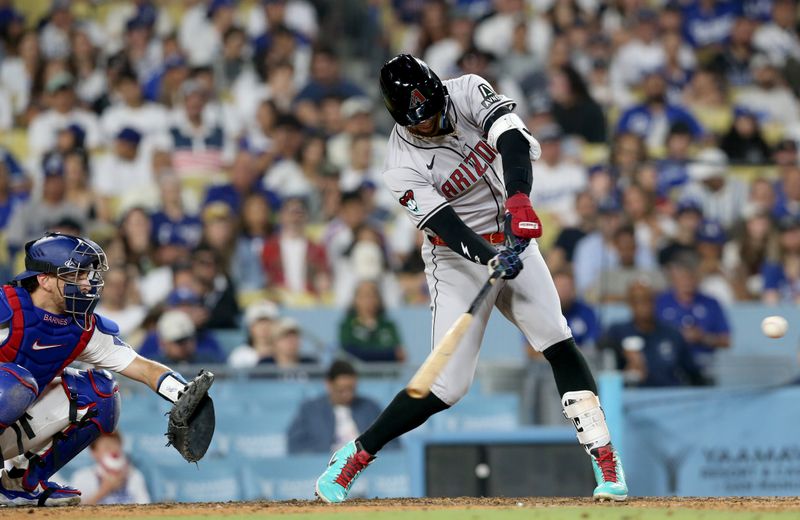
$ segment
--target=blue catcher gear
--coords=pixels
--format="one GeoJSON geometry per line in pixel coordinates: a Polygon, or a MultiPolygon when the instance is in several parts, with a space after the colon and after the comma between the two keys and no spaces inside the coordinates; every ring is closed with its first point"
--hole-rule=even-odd
{"type": "Polygon", "coordinates": [[[13,281],[20,281],[41,274],[53,274],[64,282],[63,295],[65,302],[65,312],[73,317],[85,331],[92,327],[90,318],[99,301],[104,283],[102,273],[108,270],[108,263],[105,253],[99,245],[89,239],[58,233],[48,233],[41,238],[25,244],[25,264],[26,270],[15,277],[13,281]]]}
{"type": "Polygon", "coordinates": [[[14,467],[7,471],[0,482],[0,504],[11,505],[70,505],[79,502],[80,491],[48,481],[48,479],[102,434],[113,432],[117,425],[120,409],[120,399],[117,385],[110,373],[104,370],[78,370],[68,367],[63,373],[61,387],[53,387],[16,423],[17,443],[24,456],[14,459],[14,467]]]}
{"type": "Polygon", "coordinates": [[[13,363],[0,363],[0,431],[10,426],[20,418],[35,400],[38,395],[38,385],[32,374],[25,368],[13,363]]]}

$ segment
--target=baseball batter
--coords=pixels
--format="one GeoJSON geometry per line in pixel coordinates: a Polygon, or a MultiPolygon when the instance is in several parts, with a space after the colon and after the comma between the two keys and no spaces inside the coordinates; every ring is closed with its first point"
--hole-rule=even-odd
{"type": "Polygon", "coordinates": [[[111,433],[116,427],[120,411],[118,387],[108,369],[147,385],[170,402],[186,401],[181,397],[189,385],[183,377],[165,366],[140,356],[118,338],[119,330],[115,323],[94,313],[103,287],[103,272],[109,269],[105,253],[97,244],[87,239],[56,233],[50,233],[25,245],[25,271],[17,276],[12,284],[0,286],[0,453],[8,468],[0,473],[0,506],[53,506],[72,505],[80,502],[81,491],[49,481],[50,477],[103,433],[111,433]],[[66,367],[75,360],[94,365],[89,371],[66,367]]]}
{"type": "Polygon", "coordinates": [[[503,275],[474,316],[473,324],[425,399],[413,399],[402,390],[368,430],[333,454],[328,467],[316,482],[316,493],[325,502],[343,502],[357,476],[373,461],[378,451],[388,442],[424,423],[429,417],[454,405],[466,394],[473,378],[486,323],[494,305],[521,330],[533,347],[542,353],[551,364],[566,416],[575,424],[578,440],[590,455],[597,483],[595,499],[625,501],[628,493],[622,466],[610,438],[592,374],[575,343],[561,311],[557,293],[535,239],[542,235],[541,222],[529,202],[532,185],[531,162],[540,156],[540,146],[513,111],[514,101],[496,92],[479,76],[467,75],[442,82],[424,62],[406,53],[387,62],[380,71],[380,85],[385,105],[397,123],[390,137],[384,179],[411,220],[428,235],[422,250],[432,303],[432,345],[437,343],[470,302],[491,273],[498,270],[503,275]]]}

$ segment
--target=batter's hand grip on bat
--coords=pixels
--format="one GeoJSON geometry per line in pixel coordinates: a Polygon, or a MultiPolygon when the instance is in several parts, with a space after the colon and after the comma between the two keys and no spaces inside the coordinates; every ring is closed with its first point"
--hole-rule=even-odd
{"type": "Polygon", "coordinates": [[[418,399],[425,398],[430,393],[431,387],[455,351],[464,335],[472,322],[475,313],[486,297],[492,287],[502,274],[501,272],[494,272],[482,287],[472,302],[468,310],[458,318],[431,352],[412,378],[406,388],[406,392],[410,397],[418,399]]]}

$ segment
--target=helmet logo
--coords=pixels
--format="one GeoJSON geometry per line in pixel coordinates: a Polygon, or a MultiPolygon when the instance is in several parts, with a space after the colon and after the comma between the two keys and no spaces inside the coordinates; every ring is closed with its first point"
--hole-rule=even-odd
{"type": "Polygon", "coordinates": [[[419,90],[415,88],[411,93],[409,105],[409,109],[414,109],[418,107],[418,106],[426,101],[426,99],[419,90]]]}
{"type": "Polygon", "coordinates": [[[70,258],[65,261],[64,266],[68,268],[74,269],[79,267],[79,265],[74,259],[70,258]]]}

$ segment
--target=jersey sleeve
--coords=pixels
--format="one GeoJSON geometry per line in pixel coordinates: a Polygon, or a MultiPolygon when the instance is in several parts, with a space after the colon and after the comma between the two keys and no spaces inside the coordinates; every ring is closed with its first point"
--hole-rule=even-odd
{"type": "Polygon", "coordinates": [[[137,354],[131,347],[115,335],[106,334],[96,329],[92,337],[83,352],[78,356],[77,360],[94,366],[97,368],[106,369],[115,372],[120,372],[129,366],[132,361],[136,358],[137,354]]]}
{"type": "Polygon", "coordinates": [[[436,190],[432,182],[415,170],[408,168],[393,168],[384,172],[384,181],[400,205],[406,209],[408,215],[417,228],[423,229],[430,218],[448,204],[447,200],[436,190]]]}
{"type": "Polygon", "coordinates": [[[492,86],[484,79],[477,75],[471,74],[466,76],[466,90],[465,92],[469,114],[474,122],[479,128],[484,129],[484,126],[489,117],[500,107],[507,107],[512,110],[516,105],[513,100],[501,94],[495,92],[492,86]]]}

